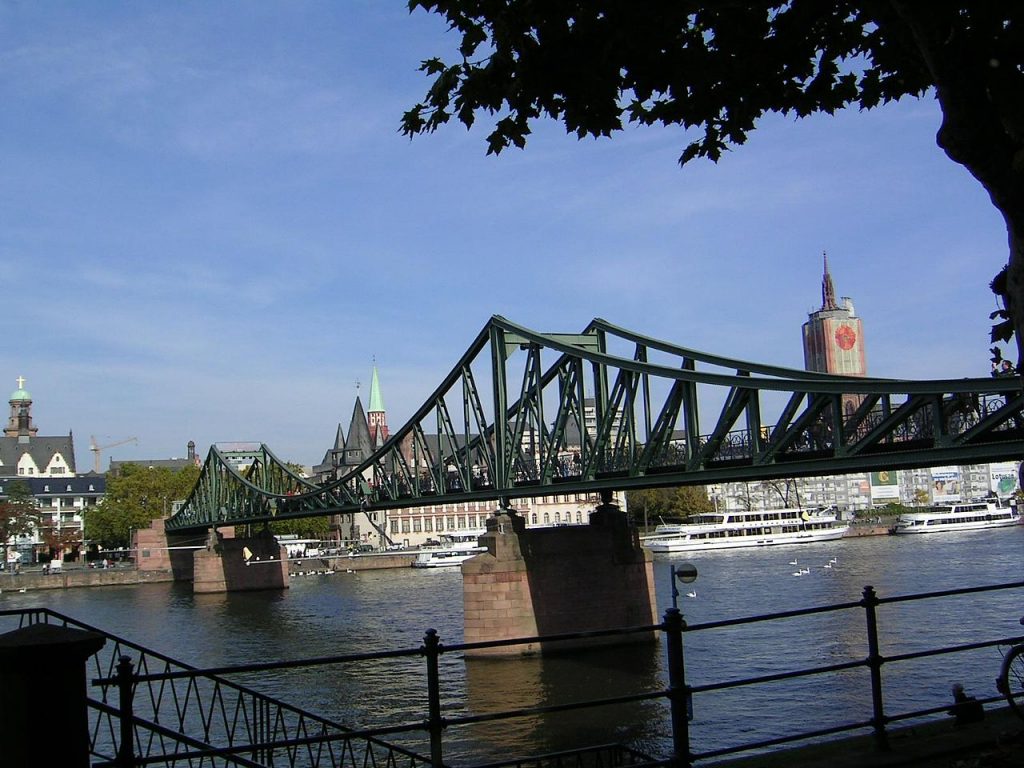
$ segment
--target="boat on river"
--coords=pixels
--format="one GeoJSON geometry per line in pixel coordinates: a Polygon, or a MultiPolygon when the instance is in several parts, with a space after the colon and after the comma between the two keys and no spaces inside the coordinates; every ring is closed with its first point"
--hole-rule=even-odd
{"type": "Polygon", "coordinates": [[[919,534],[978,530],[1016,525],[1021,523],[1021,515],[1016,506],[996,499],[936,506],[916,512],[904,514],[898,517],[896,523],[890,532],[896,534],[919,534]]]}
{"type": "Polygon", "coordinates": [[[483,530],[478,533],[465,533],[441,535],[439,545],[420,552],[412,562],[412,567],[417,568],[459,567],[463,562],[485,551],[486,547],[480,546],[477,541],[483,530]]]}
{"type": "Polygon", "coordinates": [[[840,520],[834,510],[790,508],[774,510],[751,510],[697,514],[688,523],[658,525],[652,534],[640,538],[641,545],[653,553],[668,553],[818,542],[841,538],[849,528],[847,523],[840,520]]]}

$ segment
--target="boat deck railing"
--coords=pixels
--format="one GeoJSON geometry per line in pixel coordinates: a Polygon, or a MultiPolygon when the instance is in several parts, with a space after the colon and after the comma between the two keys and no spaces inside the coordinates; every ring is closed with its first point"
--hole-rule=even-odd
{"type": "MultiPolygon", "coordinates": [[[[913,651],[883,655],[880,649],[878,608],[1024,588],[1024,581],[880,598],[870,586],[864,587],[860,600],[802,609],[688,625],[677,608],[668,608],[661,623],[650,626],[446,645],[434,630],[428,630],[418,648],[198,669],[105,633],[112,641],[90,665],[92,688],[99,693],[89,699],[94,766],[207,765],[416,768],[445,765],[445,732],[467,726],[648,701],[660,701],[666,704],[666,754],[654,757],[626,744],[604,743],[576,750],[476,764],[476,768],[606,768],[617,766],[687,766],[725,756],[857,733],[873,733],[879,749],[886,749],[889,725],[947,715],[949,699],[910,706],[888,703],[883,692],[888,671],[927,657],[945,657],[1024,641],[1024,637],[1002,637],[932,645],[918,637],[913,651]],[[654,633],[661,635],[667,657],[667,682],[641,692],[546,705],[473,713],[463,702],[444,700],[440,657],[536,643],[545,649],[566,644],[624,642],[654,633]],[[228,681],[233,675],[259,676],[281,670],[351,665],[379,659],[411,661],[419,665],[426,694],[421,718],[354,729],[228,681]],[[723,630],[817,615],[862,613],[865,646],[851,660],[697,684],[687,679],[683,644],[723,630]],[[706,695],[731,690],[751,691],[783,681],[807,678],[824,704],[832,681],[856,669],[868,679],[857,695],[870,702],[871,715],[823,727],[799,728],[792,733],[696,750],[691,740],[692,714],[706,695]],[[383,741],[400,735],[417,735],[430,746],[428,756],[383,741]]],[[[0,620],[16,618],[23,624],[46,622],[101,631],[46,609],[0,611],[0,620]]],[[[978,697],[983,705],[1002,700],[998,695],[978,697]]],[[[751,717],[751,712],[735,712],[736,717],[751,717]]]]}

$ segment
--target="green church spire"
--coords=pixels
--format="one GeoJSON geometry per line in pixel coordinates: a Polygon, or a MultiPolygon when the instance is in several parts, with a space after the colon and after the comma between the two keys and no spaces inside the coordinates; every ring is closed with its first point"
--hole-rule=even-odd
{"type": "Polygon", "coordinates": [[[381,393],[376,365],[374,364],[372,371],[368,413],[385,412],[385,407],[381,393]]]}

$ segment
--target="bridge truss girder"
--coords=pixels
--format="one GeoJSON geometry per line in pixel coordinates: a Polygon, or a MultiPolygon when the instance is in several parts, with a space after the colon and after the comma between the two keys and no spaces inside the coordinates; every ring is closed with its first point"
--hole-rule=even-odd
{"type": "Polygon", "coordinates": [[[920,381],[843,377],[726,358],[646,337],[596,318],[579,334],[539,333],[493,316],[449,374],[403,427],[365,462],[334,481],[320,485],[299,477],[263,445],[244,456],[251,464],[244,474],[235,469],[239,458],[212,447],[196,487],[181,511],[167,522],[168,531],[380,509],[568,493],[846,473],[873,470],[985,462],[1024,457],[1024,395],[1017,377],[920,381]]]}

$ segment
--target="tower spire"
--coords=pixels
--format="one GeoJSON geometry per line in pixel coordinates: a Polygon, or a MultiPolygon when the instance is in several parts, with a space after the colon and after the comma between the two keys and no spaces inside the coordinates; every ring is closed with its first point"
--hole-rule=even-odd
{"type": "Polygon", "coordinates": [[[836,303],[833,283],[828,267],[827,252],[823,251],[823,257],[824,267],[822,283],[822,310],[833,310],[838,309],[838,304],[836,303]]]}
{"type": "Polygon", "coordinates": [[[374,357],[371,379],[369,405],[367,412],[368,425],[372,442],[375,448],[383,444],[389,436],[389,429],[387,423],[384,402],[381,392],[377,368],[374,357]]]}
{"type": "Polygon", "coordinates": [[[372,369],[369,403],[368,412],[381,412],[385,411],[384,403],[381,393],[377,368],[374,362],[372,369]]]}

